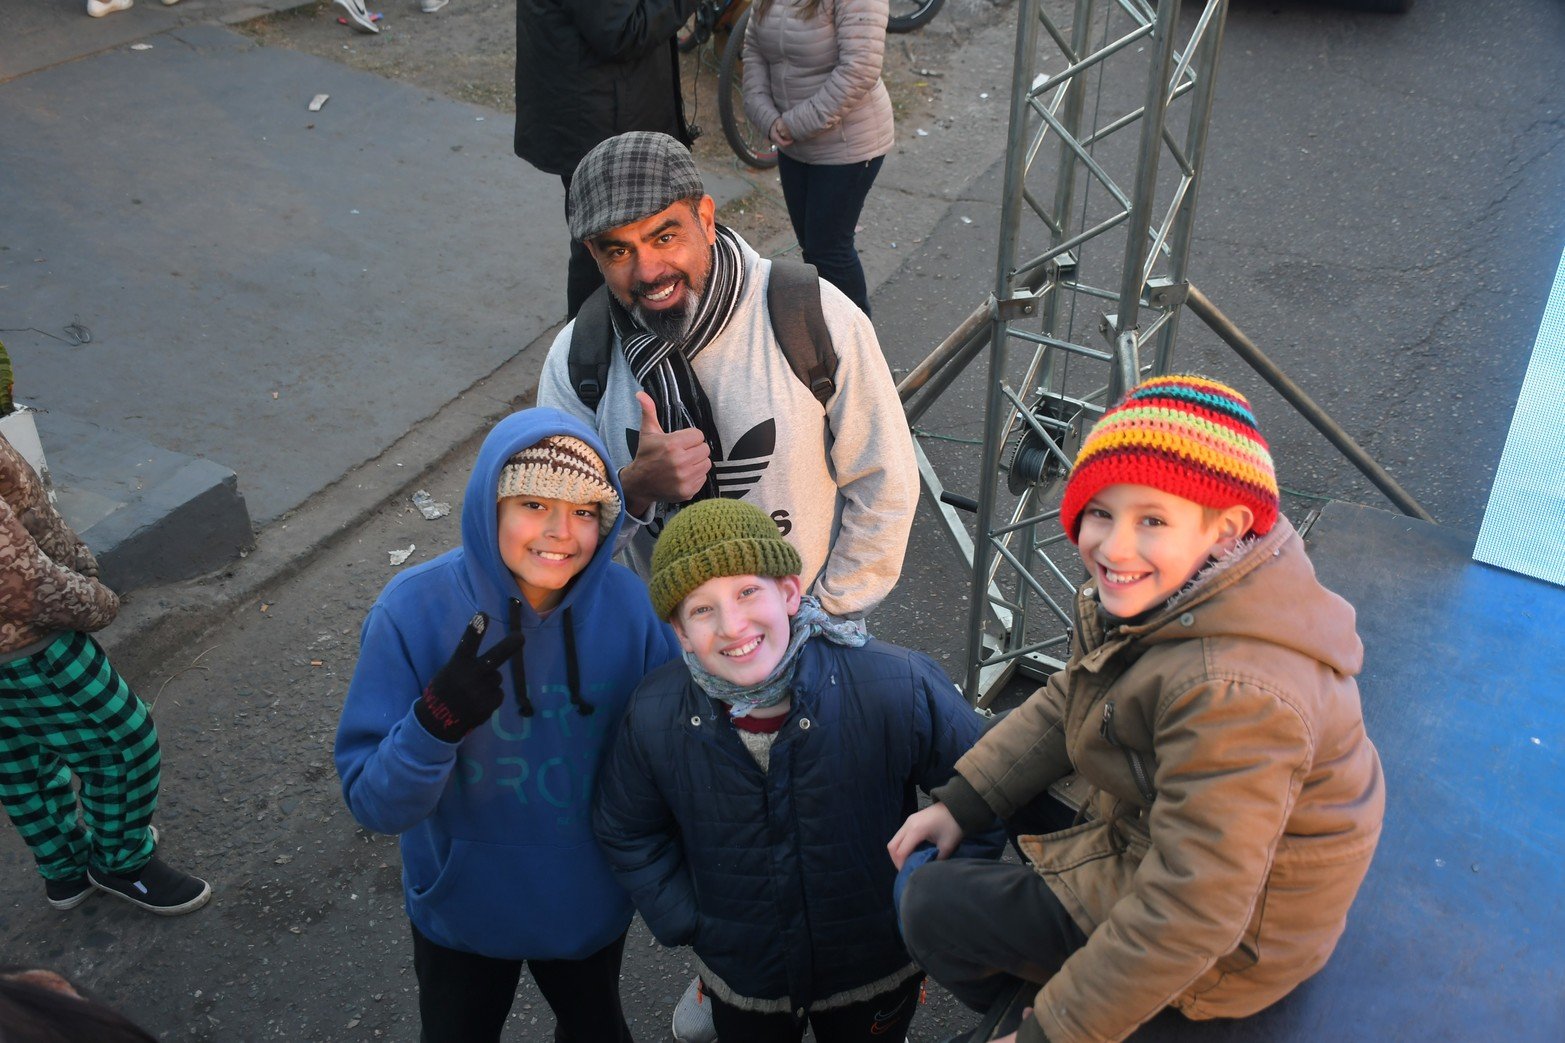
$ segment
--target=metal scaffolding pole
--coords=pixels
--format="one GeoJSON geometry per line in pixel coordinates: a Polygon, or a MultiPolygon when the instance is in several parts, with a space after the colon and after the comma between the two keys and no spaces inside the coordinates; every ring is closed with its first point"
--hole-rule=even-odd
{"type": "MultiPolygon", "coordinates": [[[[982,704],[1017,668],[1041,676],[1061,665],[1048,655],[1067,640],[1075,557],[1056,531],[1054,501],[1083,431],[1148,368],[1166,366],[1184,296],[1185,267],[1228,0],[1206,0],[1194,18],[1184,17],[1180,0],[1078,0],[1069,6],[1044,0],[1020,0],[1013,66],[1010,124],[994,291],[987,306],[988,368],[983,445],[974,534],[957,545],[971,547],[972,575],[966,692],[982,704]]],[[[941,357],[964,364],[978,355],[983,335],[972,319],[941,357]]],[[[938,394],[955,376],[920,373],[914,384],[938,394]]],[[[961,524],[947,508],[947,524],[961,524]]]]}
{"type": "Polygon", "coordinates": [[[1428,519],[1428,514],[1189,281],[1187,262],[1228,5],[1227,0],[1162,0],[1155,8],[1145,0],[1020,0],[1013,66],[1009,132],[994,292],[898,386],[910,421],[915,422],[987,347],[984,433],[976,501],[949,493],[920,446],[919,463],[926,490],[957,551],[972,567],[965,692],[984,707],[1017,670],[1041,678],[1064,664],[1050,655],[1068,645],[1079,561],[1058,527],[1057,499],[1083,435],[1111,404],[1149,373],[1168,373],[1181,310],[1187,306],[1272,385],[1405,513],[1428,519]],[[973,513],[970,528],[954,507],[973,513]]]}

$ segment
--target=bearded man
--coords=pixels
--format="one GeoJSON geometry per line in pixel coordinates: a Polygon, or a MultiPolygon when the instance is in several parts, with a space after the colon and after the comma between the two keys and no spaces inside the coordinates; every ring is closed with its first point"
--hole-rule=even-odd
{"type": "Polygon", "coordinates": [[[831,284],[819,279],[820,307],[836,358],[834,388],[823,403],[796,375],[774,332],[766,304],[772,264],[715,219],[715,205],[687,148],[665,133],[631,132],[604,141],[582,158],[567,200],[570,231],[589,251],[606,281],[614,341],[604,386],[594,405],[585,402],[568,363],[576,319],[554,340],[542,369],[537,403],[569,412],[597,428],[624,487],[629,563],[645,577],[661,526],[684,504],[715,496],[745,499],[763,509],[802,556],[804,587],[834,616],[860,619],[887,595],[899,577],[917,498],[919,479],[908,426],[870,320],[831,284]]]}

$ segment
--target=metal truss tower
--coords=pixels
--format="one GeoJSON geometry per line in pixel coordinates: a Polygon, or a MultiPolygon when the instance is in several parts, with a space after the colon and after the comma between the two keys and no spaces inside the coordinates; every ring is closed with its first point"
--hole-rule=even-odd
{"type": "Polygon", "coordinates": [[[1059,668],[1071,625],[1071,594],[1080,563],[1057,526],[1059,492],[1084,431],[1142,375],[1167,371],[1188,287],[1186,267],[1228,0],[1184,4],[1176,0],[1073,0],[1019,0],[1000,238],[993,295],[900,386],[912,421],[987,347],[989,366],[981,474],[973,529],[946,501],[939,477],[920,449],[924,479],[957,546],[973,565],[965,693],[982,706],[1017,669],[1039,677],[1059,668]]]}

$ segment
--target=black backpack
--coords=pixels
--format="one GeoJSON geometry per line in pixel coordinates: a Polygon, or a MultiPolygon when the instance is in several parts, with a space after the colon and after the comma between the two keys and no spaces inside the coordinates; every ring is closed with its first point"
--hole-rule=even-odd
{"type": "MultiPolygon", "coordinates": [[[[838,360],[823,316],[817,271],[812,265],[790,260],[776,260],[772,263],[768,287],[768,312],[773,331],[794,373],[823,406],[836,389],[834,378],[838,360]]],[[[607,286],[600,286],[583,304],[575,319],[568,356],[569,377],[579,399],[595,412],[606,385],[614,339],[607,286]]]]}

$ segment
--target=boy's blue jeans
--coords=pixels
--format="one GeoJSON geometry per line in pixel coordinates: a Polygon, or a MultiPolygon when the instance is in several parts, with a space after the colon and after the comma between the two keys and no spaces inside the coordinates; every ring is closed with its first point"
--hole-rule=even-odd
{"type": "Polygon", "coordinates": [[[908,875],[899,910],[903,938],[911,955],[929,974],[968,1007],[983,1012],[1020,980],[1042,986],[1057,972],[1067,958],[1088,940],[1044,881],[1030,866],[973,859],[953,859],[927,863],[908,875]]]}

